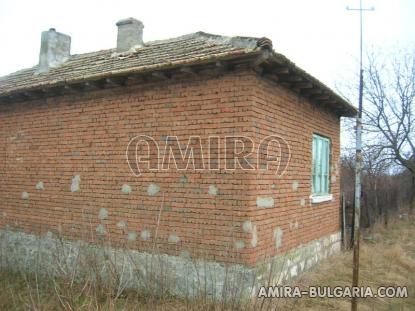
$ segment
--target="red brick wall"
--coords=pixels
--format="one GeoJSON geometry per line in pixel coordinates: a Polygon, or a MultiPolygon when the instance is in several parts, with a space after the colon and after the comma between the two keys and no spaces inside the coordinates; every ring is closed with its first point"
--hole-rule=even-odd
{"type": "Polygon", "coordinates": [[[339,148],[339,119],[332,114],[316,107],[288,91],[259,78],[252,73],[242,71],[219,77],[201,77],[191,81],[181,78],[126,87],[10,104],[0,105],[0,226],[40,234],[49,231],[69,237],[94,241],[105,240],[117,245],[140,250],[151,250],[155,244],[163,252],[178,255],[188,252],[193,256],[216,260],[251,264],[257,261],[339,229],[338,207],[339,183],[332,183],[334,202],[310,205],[311,143],[312,133],[317,132],[331,137],[333,146],[332,167],[337,163],[339,148]],[[153,136],[163,150],[166,136],[175,134],[185,146],[190,135],[200,135],[205,148],[209,136],[245,135],[258,142],[264,136],[276,133],[285,138],[291,146],[292,159],[285,175],[277,181],[271,172],[214,170],[145,172],[139,177],[133,176],[126,161],[126,148],[131,138],[141,134],[153,136]],[[264,209],[256,207],[256,196],[274,196],[275,208],[264,209]],[[256,226],[258,241],[254,248],[251,243],[253,233],[242,230],[242,223],[248,219],[256,226]],[[281,249],[275,249],[274,230],[277,225],[283,230],[281,249]],[[79,192],[71,192],[72,177],[79,174],[81,179],[79,192]],[[154,197],[148,194],[148,187],[152,182],[161,189],[154,197]],[[101,238],[95,233],[99,224],[107,233],[101,238]],[[144,229],[151,233],[151,239],[143,240],[140,235],[144,229]],[[133,190],[126,195],[120,190],[125,183],[133,190]],[[106,219],[99,219],[99,212],[104,207],[108,213],[106,219]],[[119,229],[116,224],[127,220],[128,229],[119,229]],[[217,188],[217,195],[208,194],[211,184],[217,188]],[[298,221],[298,228],[290,230],[289,222],[298,221]],[[292,190],[293,181],[299,181],[298,191],[292,190]],[[44,190],[36,189],[36,183],[44,182],[44,190]],[[306,200],[305,206],[300,205],[301,198],[306,200]],[[28,198],[24,198],[23,192],[28,192],[28,198]]]}
{"type": "Polygon", "coordinates": [[[254,182],[254,194],[258,196],[273,197],[275,202],[275,208],[257,208],[253,197],[251,202],[253,217],[257,224],[258,236],[257,255],[255,260],[260,260],[285,251],[320,237],[340,231],[339,204],[340,185],[339,180],[340,124],[339,118],[334,114],[318,106],[273,82],[258,78],[254,88],[253,101],[253,121],[256,128],[254,135],[258,141],[269,135],[278,135],[285,139],[290,147],[291,158],[288,166],[283,176],[279,178],[270,171],[256,171],[253,178],[254,182]],[[330,188],[333,195],[333,201],[316,204],[311,204],[312,137],[314,133],[329,137],[331,141],[331,150],[330,171],[331,177],[330,188]],[[274,231],[277,226],[282,230],[281,246],[276,250],[274,231]]]}

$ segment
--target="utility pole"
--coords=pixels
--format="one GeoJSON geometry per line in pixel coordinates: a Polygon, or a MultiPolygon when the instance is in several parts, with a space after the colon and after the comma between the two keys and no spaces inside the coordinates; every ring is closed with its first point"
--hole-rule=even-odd
{"type": "MultiPolygon", "coordinates": [[[[359,283],[359,257],[360,235],[360,226],[361,204],[361,174],[363,165],[362,150],[362,121],[363,99],[363,68],[362,64],[363,38],[363,11],[374,11],[373,7],[366,9],[362,7],[362,0],[360,0],[359,8],[351,8],[347,7],[347,10],[358,11],[360,15],[360,67],[359,90],[359,94],[358,115],[356,119],[356,153],[355,176],[355,200],[354,223],[353,252],[353,277],[352,286],[357,287],[359,283]]],[[[357,311],[357,298],[352,296],[351,311],[357,311]]]]}

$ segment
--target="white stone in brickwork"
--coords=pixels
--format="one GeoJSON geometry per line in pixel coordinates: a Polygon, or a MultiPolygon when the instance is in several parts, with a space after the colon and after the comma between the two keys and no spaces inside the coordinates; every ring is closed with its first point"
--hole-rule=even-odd
{"type": "Polygon", "coordinates": [[[179,181],[182,183],[187,183],[188,181],[188,180],[187,176],[183,175],[179,178],[179,181]]]}
{"type": "Polygon", "coordinates": [[[71,188],[71,192],[76,192],[80,190],[80,184],[81,180],[80,175],[75,175],[72,179],[71,188]]]}
{"type": "Polygon", "coordinates": [[[274,231],[275,245],[276,249],[277,249],[281,248],[282,244],[283,232],[281,228],[280,227],[276,227],[274,231]]]}
{"type": "Polygon", "coordinates": [[[252,229],[252,234],[251,245],[252,247],[256,247],[258,242],[257,229],[256,225],[254,225],[252,229]]]}
{"type": "Polygon", "coordinates": [[[129,232],[127,236],[128,241],[135,241],[137,237],[137,233],[135,232],[129,232]]]}
{"type": "Polygon", "coordinates": [[[178,235],[174,234],[170,234],[168,238],[168,242],[174,244],[176,244],[180,242],[180,237],[178,235]]]}
{"type": "Polygon", "coordinates": [[[294,181],[292,184],[292,188],[295,192],[297,190],[299,186],[299,182],[298,181],[294,181]]]}
{"type": "Polygon", "coordinates": [[[306,205],[306,201],[304,198],[300,200],[300,205],[304,207],[306,205]]]}
{"type": "Polygon", "coordinates": [[[36,184],[35,188],[38,190],[44,190],[44,183],[41,181],[40,181],[36,184]]]}
{"type": "Polygon", "coordinates": [[[157,184],[153,183],[150,183],[147,190],[148,195],[153,196],[157,194],[160,190],[160,188],[157,184]]]}
{"type": "Polygon", "coordinates": [[[289,224],[290,230],[293,230],[298,229],[299,225],[297,220],[292,220],[294,221],[290,221],[289,224]]]}
{"type": "Polygon", "coordinates": [[[256,202],[256,203],[259,208],[273,208],[274,206],[274,199],[271,197],[257,197],[256,202]]]}
{"type": "Polygon", "coordinates": [[[124,184],[123,183],[122,188],[121,190],[123,194],[130,194],[132,191],[131,185],[130,187],[128,184],[124,184]]]}
{"type": "Polygon", "coordinates": [[[106,229],[104,225],[103,224],[99,224],[96,228],[96,232],[101,235],[105,235],[106,233],[106,229]]]}
{"type": "Polygon", "coordinates": [[[108,212],[106,208],[101,208],[99,211],[98,218],[99,216],[99,219],[103,220],[108,218],[108,212]]]}
{"type": "Polygon", "coordinates": [[[25,191],[23,193],[22,191],[21,197],[24,201],[25,200],[29,199],[29,193],[25,191]]]}
{"type": "Polygon", "coordinates": [[[216,196],[218,192],[218,188],[214,185],[210,185],[209,187],[208,194],[214,196],[216,196]]]}
{"type": "Polygon", "coordinates": [[[120,221],[116,224],[116,225],[118,229],[122,229],[123,230],[127,228],[127,221],[123,220],[122,220],[120,221]]]}
{"type": "Polygon", "coordinates": [[[142,230],[140,234],[142,240],[146,241],[150,239],[151,235],[150,231],[148,230],[142,230]]]}
{"type": "Polygon", "coordinates": [[[243,231],[247,233],[251,233],[252,231],[252,222],[250,220],[246,220],[248,221],[243,222],[242,227],[243,231]]]}
{"type": "Polygon", "coordinates": [[[235,244],[235,248],[237,249],[241,249],[245,248],[245,244],[244,241],[236,241],[235,244]]]}

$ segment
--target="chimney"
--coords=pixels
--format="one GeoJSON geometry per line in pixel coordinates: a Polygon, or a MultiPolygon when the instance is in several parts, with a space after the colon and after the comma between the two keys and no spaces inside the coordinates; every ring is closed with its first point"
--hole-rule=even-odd
{"type": "Polygon", "coordinates": [[[41,37],[41,46],[39,58],[39,64],[38,73],[47,72],[51,68],[56,67],[65,62],[69,58],[70,54],[71,37],[67,35],[57,32],[53,27],[47,31],[42,32],[41,37]]]}
{"type": "Polygon", "coordinates": [[[143,30],[144,26],[142,22],[136,19],[130,17],[130,18],[123,19],[117,22],[116,25],[118,27],[117,44],[117,52],[120,53],[128,51],[134,48],[138,48],[143,46],[143,30]]]}

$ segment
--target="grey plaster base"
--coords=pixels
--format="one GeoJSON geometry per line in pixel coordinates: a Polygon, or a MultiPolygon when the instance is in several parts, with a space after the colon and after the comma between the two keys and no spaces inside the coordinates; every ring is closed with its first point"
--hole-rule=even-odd
{"type": "Polygon", "coordinates": [[[173,256],[162,254],[154,254],[125,249],[117,249],[107,246],[100,246],[88,244],[82,241],[74,241],[60,240],[49,233],[43,236],[39,236],[8,230],[0,230],[0,266],[4,268],[39,274],[49,277],[73,277],[80,282],[86,278],[95,281],[103,280],[117,291],[121,292],[127,288],[132,288],[162,294],[170,294],[185,297],[209,296],[215,299],[236,299],[247,298],[255,294],[260,286],[281,284],[297,276],[314,265],[320,260],[340,250],[340,234],[336,233],[326,236],[268,260],[254,267],[248,267],[236,264],[222,264],[215,262],[192,259],[186,254],[179,256],[173,256]],[[272,284],[267,284],[270,279],[272,284]]]}

